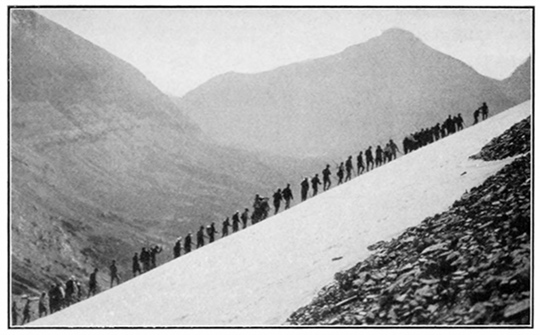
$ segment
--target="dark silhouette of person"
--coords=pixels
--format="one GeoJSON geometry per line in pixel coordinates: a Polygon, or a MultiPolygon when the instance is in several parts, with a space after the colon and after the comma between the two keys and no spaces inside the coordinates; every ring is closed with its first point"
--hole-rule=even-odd
{"type": "Polygon", "coordinates": [[[110,275],[110,286],[112,289],[113,285],[115,279],[117,283],[118,286],[120,282],[120,278],[118,274],[118,270],[114,259],[112,262],[110,266],[109,265],[110,275]]]}
{"type": "Polygon", "coordinates": [[[305,201],[307,198],[307,196],[309,188],[309,182],[307,177],[305,177],[305,178],[301,183],[301,201],[305,201]]]}
{"type": "Polygon", "coordinates": [[[65,307],[65,291],[62,283],[59,281],[56,286],[57,302],[58,308],[59,310],[65,307]]]}
{"type": "Polygon", "coordinates": [[[480,108],[478,109],[476,109],[473,114],[474,118],[474,123],[472,124],[477,124],[479,120],[478,119],[480,112],[480,108]]]}
{"type": "MultiPolygon", "coordinates": [[[[176,258],[180,257],[181,255],[181,245],[182,237],[178,237],[176,241],[173,248],[173,257],[176,258]]],[[[135,275],[135,257],[133,262],[134,270],[134,277],[135,275]]]]}
{"type": "Polygon", "coordinates": [[[366,148],[365,154],[366,162],[366,171],[370,171],[370,165],[372,170],[374,168],[373,161],[373,154],[371,150],[372,147],[370,145],[367,150],[366,148]]]}
{"type": "Polygon", "coordinates": [[[268,204],[269,198],[265,197],[261,197],[257,194],[256,194],[253,206],[254,208],[253,212],[251,216],[252,224],[253,225],[267,218],[269,210],[270,210],[270,205],[268,204]]]}
{"type": "Polygon", "coordinates": [[[11,311],[12,321],[12,325],[17,325],[18,321],[18,308],[16,303],[13,299],[12,304],[11,311]]]}
{"type": "Polygon", "coordinates": [[[204,246],[204,227],[202,224],[197,232],[196,237],[197,241],[196,248],[199,248],[204,246]]]}
{"type": "Polygon", "coordinates": [[[394,140],[390,139],[389,143],[392,154],[393,159],[396,159],[397,157],[397,152],[399,152],[401,153],[398,147],[393,141],[394,140]]]}
{"type": "Polygon", "coordinates": [[[439,130],[440,134],[439,134],[441,139],[445,137],[446,136],[445,127],[444,121],[442,125],[441,125],[439,130]]]}
{"type": "Polygon", "coordinates": [[[456,118],[455,117],[455,122],[457,126],[457,130],[459,131],[463,129],[464,120],[463,119],[460,113],[459,112],[456,118]]]}
{"type": "Polygon", "coordinates": [[[39,300],[38,309],[38,313],[39,317],[45,316],[48,314],[46,304],[46,293],[44,292],[42,292],[39,300]]]}
{"type": "Polygon", "coordinates": [[[438,141],[440,137],[440,123],[437,123],[433,128],[433,134],[436,142],[437,141],[438,141]]]}
{"type": "Polygon", "coordinates": [[[23,318],[21,324],[22,325],[24,325],[26,323],[31,321],[31,315],[30,304],[30,300],[27,296],[26,299],[26,303],[23,309],[23,318]]]}
{"type": "Polygon", "coordinates": [[[156,267],[156,260],[157,254],[161,253],[162,249],[163,250],[161,246],[156,245],[150,249],[150,255],[151,267],[152,269],[156,267]]]}
{"type": "Polygon", "coordinates": [[[249,217],[249,210],[250,209],[246,208],[245,209],[241,216],[242,224],[243,224],[243,228],[244,230],[247,226],[248,221],[249,217]]]}
{"type": "Polygon", "coordinates": [[[65,302],[66,306],[70,306],[72,302],[72,300],[75,290],[75,286],[74,282],[73,277],[70,277],[66,282],[65,298],[65,302]]]}
{"type": "Polygon", "coordinates": [[[319,180],[318,174],[314,174],[316,175],[311,179],[311,181],[313,192],[313,196],[316,196],[318,192],[318,185],[321,185],[320,178],[319,180]]]}
{"type": "Polygon", "coordinates": [[[76,282],[77,290],[77,295],[78,301],[81,301],[83,295],[82,286],[81,282],[77,280],[76,282]]]}
{"type": "Polygon", "coordinates": [[[488,118],[488,116],[489,110],[487,105],[486,102],[483,102],[482,107],[481,105],[482,120],[484,120],[488,118]]]}
{"type": "Polygon", "coordinates": [[[363,160],[363,153],[364,152],[360,151],[357,157],[357,175],[359,175],[365,170],[363,160]]]}
{"type": "Polygon", "coordinates": [[[96,268],[95,267],[94,272],[91,273],[89,279],[89,286],[88,297],[95,295],[97,292],[97,277],[98,269],[96,268]]]}
{"type": "Polygon", "coordinates": [[[273,195],[273,202],[275,210],[275,213],[273,214],[277,214],[279,210],[281,202],[283,198],[281,190],[279,187],[273,195]]]}
{"type": "Polygon", "coordinates": [[[136,277],[137,274],[141,274],[142,273],[139,261],[139,258],[138,253],[135,252],[135,253],[132,259],[132,269],[133,277],[136,277]]]}
{"type": "Polygon", "coordinates": [[[210,243],[214,242],[215,238],[215,235],[217,232],[215,228],[215,224],[213,221],[210,226],[209,224],[206,228],[207,235],[210,243]]]}
{"type": "Polygon", "coordinates": [[[150,270],[150,254],[149,250],[146,249],[146,247],[143,247],[140,253],[139,257],[140,261],[142,264],[143,272],[146,272],[150,270]]]}
{"type": "Polygon", "coordinates": [[[383,153],[384,151],[383,161],[384,163],[389,162],[392,160],[392,150],[390,144],[391,143],[387,143],[385,147],[383,153]]]}
{"type": "Polygon", "coordinates": [[[228,229],[230,225],[229,219],[228,217],[223,221],[222,226],[222,237],[228,236],[228,229]]]}
{"type": "Polygon", "coordinates": [[[458,125],[459,121],[458,117],[457,115],[452,118],[452,122],[454,126],[454,133],[458,131],[459,131],[459,123],[458,125]]]}
{"type": "Polygon", "coordinates": [[[330,166],[328,163],[326,167],[322,172],[323,178],[323,191],[325,191],[329,189],[331,185],[331,181],[330,176],[331,175],[330,166]]]}
{"type": "Polygon", "coordinates": [[[57,310],[56,295],[56,286],[53,284],[49,290],[48,292],[49,300],[49,310],[51,314],[55,312],[57,310]]]}
{"type": "Polygon", "coordinates": [[[18,319],[18,308],[16,303],[13,299],[12,304],[11,311],[12,321],[12,325],[17,325],[18,319]]]}
{"type": "Polygon", "coordinates": [[[287,185],[282,192],[283,199],[285,200],[285,209],[291,208],[290,207],[290,201],[295,198],[293,198],[293,194],[291,189],[290,188],[290,184],[287,184],[287,185]]]}
{"type": "Polygon", "coordinates": [[[184,239],[184,248],[185,254],[189,253],[191,251],[192,241],[192,234],[190,231],[184,239]]]}
{"type": "Polygon", "coordinates": [[[69,276],[71,277],[66,281],[65,304],[68,306],[75,302],[75,281],[73,276],[69,276]]]}
{"type": "Polygon", "coordinates": [[[346,161],[345,165],[346,173],[345,181],[350,181],[351,179],[352,170],[353,170],[352,156],[349,156],[347,160],[346,161]]]}
{"type": "Polygon", "coordinates": [[[344,175],[344,164],[345,163],[341,162],[338,168],[337,174],[338,180],[338,185],[342,184],[344,175]]]}
{"type": "Polygon", "coordinates": [[[233,233],[238,231],[239,230],[240,216],[239,211],[236,211],[234,215],[231,217],[232,221],[232,229],[233,233]]]}
{"type": "Polygon", "coordinates": [[[455,128],[454,119],[450,116],[452,115],[448,115],[448,117],[446,121],[446,129],[448,130],[448,134],[452,134],[455,133],[455,128]]]}
{"type": "Polygon", "coordinates": [[[382,163],[382,158],[383,152],[382,148],[378,145],[375,152],[375,166],[377,167],[381,165],[382,163]]]}

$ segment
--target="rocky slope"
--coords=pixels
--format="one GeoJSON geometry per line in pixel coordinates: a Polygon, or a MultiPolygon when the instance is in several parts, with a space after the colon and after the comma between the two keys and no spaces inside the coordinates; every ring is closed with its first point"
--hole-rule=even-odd
{"type": "Polygon", "coordinates": [[[212,79],[176,101],[197,123],[202,129],[222,143],[275,153],[303,156],[329,155],[337,157],[392,138],[399,139],[404,135],[439,122],[451,114],[462,113],[467,126],[472,124],[472,113],[484,100],[490,107],[490,111],[495,114],[516,104],[499,85],[499,81],[482,76],[469,66],[456,59],[432,49],[411,33],[400,29],[391,29],[367,41],[350,47],[338,54],[288,65],[270,71],[253,74],[227,73],[212,79]]]}
{"type": "Polygon", "coordinates": [[[204,224],[219,220],[250,204],[255,193],[267,194],[279,185],[287,182],[287,178],[253,155],[217,145],[203,135],[198,127],[165,95],[155,87],[134,67],[60,26],[31,11],[14,9],[11,13],[10,67],[11,91],[11,259],[14,294],[46,288],[55,280],[65,280],[72,273],[85,283],[90,269],[96,266],[104,269],[114,257],[120,266],[123,279],[130,277],[130,257],[143,246],[158,243],[165,247],[164,255],[159,256],[159,261],[170,260],[172,244],[177,237],[204,224]]]}
{"type": "MultiPolygon", "coordinates": [[[[295,311],[288,320],[289,324],[301,325],[324,324],[367,325],[427,324],[432,325],[480,325],[489,324],[530,325],[531,223],[530,211],[531,187],[530,152],[526,152],[481,185],[470,190],[447,211],[426,219],[417,226],[408,229],[398,237],[390,241],[380,241],[369,248],[373,254],[352,268],[336,274],[334,282],[320,291],[312,303],[295,311]]],[[[507,151],[515,149],[515,142],[524,143],[530,140],[529,119],[526,119],[484,147],[478,156],[500,159],[506,156],[507,151]]]]}

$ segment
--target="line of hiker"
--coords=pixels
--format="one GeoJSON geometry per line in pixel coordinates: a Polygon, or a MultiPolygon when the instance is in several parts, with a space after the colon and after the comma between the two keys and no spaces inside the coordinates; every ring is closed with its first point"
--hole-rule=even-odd
{"type": "MultiPolygon", "coordinates": [[[[453,116],[449,115],[442,124],[438,123],[432,127],[423,128],[419,131],[406,136],[403,141],[403,145],[404,155],[426,145],[432,143],[463,129],[465,124],[460,112],[457,115],[453,116]]],[[[485,101],[481,106],[473,112],[474,121],[473,125],[478,123],[480,114],[481,114],[483,120],[488,119],[489,109],[485,101]]]]}
{"type": "MultiPolygon", "coordinates": [[[[140,253],[135,252],[132,258],[132,269],[133,277],[137,276],[137,274],[141,274],[151,270],[157,266],[156,263],[157,254],[161,253],[163,250],[162,246],[154,245],[150,247],[142,247],[140,253]]],[[[112,274],[113,272],[111,268],[111,288],[112,286],[114,278],[112,274]]],[[[118,282],[119,282],[119,278],[116,278],[118,282]]]]}
{"type": "MultiPolygon", "coordinates": [[[[22,310],[22,325],[32,320],[32,301],[38,301],[38,318],[53,313],[85,298],[81,283],[72,276],[64,283],[58,282],[52,285],[48,293],[42,292],[40,297],[21,296],[27,300],[22,310]]],[[[335,162],[337,185],[351,180],[354,174],[358,176],[397,158],[397,153],[402,153],[391,138],[382,148],[380,144],[373,150],[371,145],[364,151],[360,151],[356,157],[356,171],[354,168],[352,155],[339,165],[335,162]]],[[[426,145],[432,143],[463,129],[464,121],[460,113],[455,116],[449,115],[442,124],[438,123],[432,127],[424,128],[407,136],[403,140],[403,155],[426,145]]],[[[241,214],[238,210],[232,215],[230,220],[226,217],[221,226],[221,239],[248,227],[248,220],[254,225],[268,217],[270,210],[269,197],[262,197],[256,193],[253,205],[253,210],[252,214],[246,207],[241,214]]],[[[182,253],[187,254],[194,248],[199,248],[216,240],[218,233],[214,222],[205,227],[201,225],[193,238],[191,230],[184,238],[178,237],[173,246],[173,258],[179,258],[182,253]]],[[[142,247],[140,253],[136,252],[132,258],[132,268],[133,278],[156,267],[156,256],[164,250],[161,246],[155,245],[149,247],[142,247]]],[[[322,191],[328,190],[332,185],[330,163],[322,171],[322,183],[317,172],[312,178],[304,177],[300,183],[300,202],[307,200],[311,185],[312,198],[319,193],[319,186],[322,185],[322,191]]],[[[283,189],[278,188],[271,197],[274,208],[274,216],[278,213],[283,202],[283,210],[289,209],[294,198],[290,183],[283,189]]],[[[89,277],[87,298],[97,294],[100,290],[97,280],[98,269],[96,267],[89,277]]],[[[110,287],[120,284],[120,277],[115,260],[109,265],[110,287]]],[[[484,120],[488,117],[489,111],[485,102],[473,113],[475,125],[479,122],[479,115],[484,120]]],[[[12,306],[12,324],[17,325],[19,313],[19,308],[14,300],[12,306]]]]}
{"type": "MultiPolygon", "coordinates": [[[[21,298],[26,301],[22,310],[22,317],[20,325],[26,324],[34,319],[39,318],[54,313],[80,301],[84,300],[85,296],[83,289],[82,283],[73,276],[70,276],[66,282],[58,281],[52,284],[47,292],[41,292],[40,297],[30,297],[27,295],[22,295],[21,298]],[[38,309],[35,318],[33,318],[34,314],[34,309],[38,309]],[[31,303],[37,301],[37,306],[31,303]]],[[[12,321],[12,325],[17,325],[19,320],[19,309],[16,302],[13,300],[11,309],[12,321]]],[[[89,292],[91,288],[89,283],[89,292]]]]}

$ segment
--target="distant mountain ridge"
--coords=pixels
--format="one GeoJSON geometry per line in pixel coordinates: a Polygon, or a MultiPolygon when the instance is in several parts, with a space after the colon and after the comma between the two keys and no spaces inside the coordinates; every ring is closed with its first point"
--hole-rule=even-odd
{"type": "Polygon", "coordinates": [[[283,66],[270,71],[253,74],[228,73],[214,78],[176,100],[177,104],[196,121],[202,130],[221,143],[279,154],[303,156],[341,156],[393,138],[399,141],[401,136],[442,121],[450,114],[462,113],[468,125],[472,123],[472,112],[484,101],[489,104],[491,112],[495,114],[517,104],[495,80],[481,75],[465,63],[432,49],[410,32],[395,27],[365,42],[352,46],[337,54],[283,66]]]}
{"type": "Polygon", "coordinates": [[[164,253],[158,257],[158,262],[171,259],[173,242],[179,236],[214,221],[222,220],[234,210],[250,205],[254,193],[267,194],[278,183],[287,182],[283,175],[252,155],[233,149],[221,147],[204,135],[196,125],[166,96],[153,85],[134,67],[62,27],[31,11],[15,9],[11,11],[11,48],[10,52],[11,100],[11,232],[13,293],[47,289],[52,281],[64,280],[72,273],[84,282],[93,267],[106,268],[115,257],[125,280],[130,277],[131,258],[134,252],[151,243],[159,243],[165,247],[164,253]]]}

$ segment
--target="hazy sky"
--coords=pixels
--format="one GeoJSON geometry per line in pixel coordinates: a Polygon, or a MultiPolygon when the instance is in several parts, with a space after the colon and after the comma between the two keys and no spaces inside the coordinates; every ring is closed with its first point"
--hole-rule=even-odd
{"type": "Polygon", "coordinates": [[[335,54],[352,45],[364,42],[390,28],[397,27],[409,30],[431,47],[464,61],[482,74],[497,79],[504,79],[531,54],[532,42],[531,28],[532,9],[447,9],[439,10],[417,9],[91,9],[55,9],[51,10],[37,10],[41,14],[100,46],[138,68],[156,85],[167,93],[181,95],[215,76],[229,71],[244,72],[259,72],[302,60],[335,54]]]}

